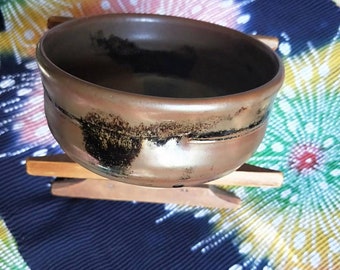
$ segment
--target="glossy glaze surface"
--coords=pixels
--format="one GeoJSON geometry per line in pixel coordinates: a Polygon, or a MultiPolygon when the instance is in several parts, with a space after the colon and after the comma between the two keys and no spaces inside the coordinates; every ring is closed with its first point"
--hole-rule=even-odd
{"type": "Polygon", "coordinates": [[[64,150],[71,158],[94,172],[116,180],[142,185],[170,187],[198,184],[215,179],[234,170],[246,161],[257,148],[264,135],[271,106],[283,80],[283,67],[275,53],[257,40],[230,29],[212,24],[174,17],[129,14],[131,15],[109,15],[80,19],[67,22],[47,32],[38,45],[37,56],[45,90],[45,111],[51,132],[64,150]]]}

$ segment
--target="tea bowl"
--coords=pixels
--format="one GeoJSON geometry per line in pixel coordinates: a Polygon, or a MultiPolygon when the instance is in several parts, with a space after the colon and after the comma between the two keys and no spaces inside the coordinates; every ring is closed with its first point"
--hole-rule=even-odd
{"type": "Polygon", "coordinates": [[[263,139],[272,105],[284,79],[284,69],[280,58],[268,46],[253,38],[237,31],[210,23],[169,16],[145,14],[109,14],[70,20],[46,32],[37,46],[37,59],[44,88],[45,115],[51,132],[61,147],[70,158],[91,171],[110,179],[132,184],[156,187],[177,187],[197,185],[216,179],[234,171],[251,157],[263,139]]]}

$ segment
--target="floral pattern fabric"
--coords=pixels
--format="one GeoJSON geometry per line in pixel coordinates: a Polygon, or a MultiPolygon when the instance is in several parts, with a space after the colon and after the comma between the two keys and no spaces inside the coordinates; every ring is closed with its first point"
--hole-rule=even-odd
{"type": "Polygon", "coordinates": [[[228,269],[232,270],[257,269],[340,269],[340,212],[338,208],[340,201],[340,40],[339,1],[322,1],[196,0],[192,1],[140,0],[0,0],[0,250],[0,269],[228,269]],[[265,138],[249,163],[282,171],[286,175],[281,188],[258,188],[230,187],[244,202],[239,210],[208,209],[168,204],[158,205],[129,202],[115,202],[57,198],[50,195],[51,179],[28,176],[25,172],[25,157],[56,154],[62,152],[47,127],[43,109],[43,92],[35,57],[35,45],[46,30],[47,17],[54,15],[78,17],[107,13],[129,13],[133,12],[171,15],[197,19],[233,28],[246,33],[277,36],[280,42],[277,53],[282,57],[286,72],[285,82],[276,99],[265,138]]]}

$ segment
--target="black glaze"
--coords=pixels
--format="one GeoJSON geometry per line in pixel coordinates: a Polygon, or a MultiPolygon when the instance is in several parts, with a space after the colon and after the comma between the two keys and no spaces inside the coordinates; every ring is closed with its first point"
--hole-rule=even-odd
{"type": "Polygon", "coordinates": [[[213,138],[218,141],[219,140],[225,140],[225,137],[228,137],[228,139],[234,138],[239,136],[237,134],[241,133],[245,131],[253,129],[260,125],[267,119],[269,115],[269,111],[267,111],[261,118],[261,119],[255,122],[244,128],[238,129],[221,130],[221,131],[203,133],[199,134],[190,134],[189,138],[202,139],[211,139],[213,138]],[[230,136],[234,134],[236,136],[230,136]]]}
{"type": "Polygon", "coordinates": [[[181,188],[185,186],[181,184],[177,184],[172,186],[174,188],[181,188]]]}
{"type": "Polygon", "coordinates": [[[142,147],[142,139],[134,129],[126,122],[119,117],[110,117],[109,121],[102,117],[96,113],[88,113],[85,117],[80,119],[81,128],[86,151],[92,156],[98,160],[100,164],[106,167],[117,167],[124,168],[130,166],[133,159],[137,157],[142,147]]]}
{"type": "Polygon", "coordinates": [[[123,39],[112,34],[106,38],[101,30],[96,33],[97,34],[91,35],[91,39],[93,46],[97,47],[106,51],[109,57],[118,63],[133,69],[133,73],[154,73],[166,76],[177,76],[181,78],[185,78],[188,77],[197,59],[196,53],[193,47],[189,46],[183,46],[175,51],[166,51],[142,49],[132,42],[127,39],[123,39]]]}

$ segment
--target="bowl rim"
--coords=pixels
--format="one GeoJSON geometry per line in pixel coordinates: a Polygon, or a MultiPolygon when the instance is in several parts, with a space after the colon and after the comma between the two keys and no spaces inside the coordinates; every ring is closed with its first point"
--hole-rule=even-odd
{"type": "Polygon", "coordinates": [[[166,103],[170,105],[182,105],[189,104],[193,105],[206,104],[214,104],[227,101],[244,99],[245,97],[250,98],[257,96],[267,97],[276,94],[282,85],[284,80],[285,75],[283,62],[277,53],[264,43],[252,37],[252,36],[231,28],[205,21],[194,19],[170,15],[166,15],[142,13],[113,13],[111,14],[105,14],[75,18],[62,23],[45,32],[40,39],[36,48],[36,57],[39,67],[44,70],[44,66],[55,73],[59,76],[65,76],[80,86],[90,87],[99,91],[104,95],[112,98],[113,94],[123,96],[141,101],[144,100],[150,102],[159,102],[166,103]],[[99,85],[78,77],[72,74],[67,72],[58,66],[48,57],[44,47],[44,43],[47,38],[55,32],[69,30],[74,25],[85,23],[90,23],[107,17],[110,18],[126,18],[138,20],[161,20],[165,21],[168,20],[179,23],[195,24],[200,28],[228,33],[232,33],[239,36],[243,39],[255,44],[263,48],[273,56],[278,66],[277,71],[271,79],[265,83],[257,87],[244,91],[232,94],[209,97],[185,98],[168,97],[147,95],[129,92],[99,85]]]}

